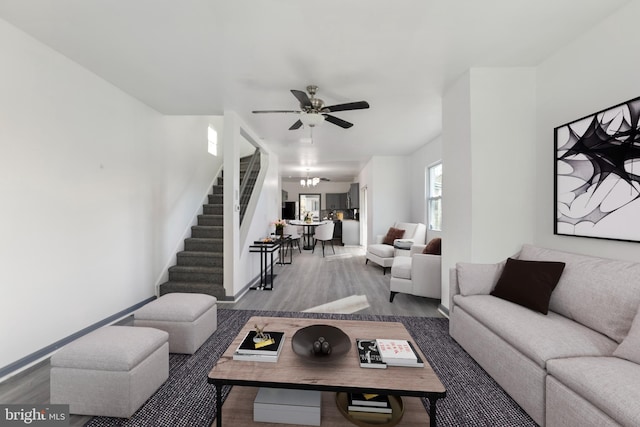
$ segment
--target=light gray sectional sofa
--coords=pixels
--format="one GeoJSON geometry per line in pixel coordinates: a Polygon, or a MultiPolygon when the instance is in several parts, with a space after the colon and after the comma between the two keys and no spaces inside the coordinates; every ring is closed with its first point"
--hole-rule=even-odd
{"type": "Polygon", "coordinates": [[[524,245],[520,253],[512,258],[523,260],[564,262],[565,266],[549,301],[548,313],[544,314],[503,299],[490,295],[503,272],[505,263],[489,264],[458,263],[450,272],[450,334],[514,399],[541,426],[640,426],[640,269],[639,263],[585,256],[528,245],[524,245]]]}

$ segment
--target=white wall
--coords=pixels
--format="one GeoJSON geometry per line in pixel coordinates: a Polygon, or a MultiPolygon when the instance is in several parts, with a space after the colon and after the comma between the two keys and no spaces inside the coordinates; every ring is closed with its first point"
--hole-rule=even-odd
{"type": "Polygon", "coordinates": [[[365,185],[368,189],[367,212],[367,234],[370,242],[378,235],[385,234],[396,221],[408,222],[412,221],[411,214],[411,206],[409,185],[407,183],[409,179],[408,166],[408,157],[398,156],[374,156],[361,171],[358,177],[361,189],[365,185]]]}
{"type": "Polygon", "coordinates": [[[475,68],[471,70],[472,200],[472,221],[471,260],[475,262],[495,262],[515,253],[521,248],[523,242],[533,242],[536,171],[535,164],[532,160],[535,156],[535,68],[475,68]]]}
{"type": "Polygon", "coordinates": [[[543,246],[593,255],[638,261],[640,257],[640,243],[622,242],[617,241],[553,235],[554,210],[553,185],[554,128],[590,114],[631,99],[640,95],[640,80],[637,75],[640,68],[640,38],[636,37],[633,30],[637,25],[637,18],[640,14],[640,2],[630,2],[628,4],[540,64],[537,70],[537,95],[538,101],[536,159],[538,166],[535,218],[535,243],[543,246]]]}
{"type": "Polygon", "coordinates": [[[443,177],[443,189],[442,204],[443,208],[442,231],[443,250],[442,255],[442,304],[448,308],[449,283],[448,276],[449,269],[458,261],[471,259],[471,245],[467,244],[472,233],[471,206],[472,193],[471,156],[471,97],[470,74],[466,73],[449,88],[443,98],[443,120],[442,143],[443,177]]]}
{"type": "MultiPolygon", "coordinates": [[[[409,179],[408,183],[410,187],[410,215],[411,221],[425,223],[428,227],[428,216],[426,198],[428,195],[428,179],[427,172],[429,167],[437,163],[442,161],[442,138],[439,136],[426,144],[408,157],[409,165],[409,179]]],[[[431,230],[427,230],[427,241],[435,237],[440,237],[440,231],[431,230]]]]}
{"type": "Polygon", "coordinates": [[[224,205],[224,234],[225,254],[233,254],[224,258],[224,283],[227,296],[240,297],[245,286],[260,275],[260,258],[258,253],[249,253],[249,246],[270,233],[270,224],[281,216],[281,199],[278,172],[279,166],[277,157],[269,150],[234,111],[226,111],[224,116],[225,120],[224,144],[225,150],[224,168],[225,172],[224,205]],[[248,142],[261,149],[261,169],[253,191],[258,197],[252,198],[245,214],[245,220],[252,219],[240,226],[239,215],[239,157],[244,154],[242,148],[248,142]]]}
{"type": "Polygon", "coordinates": [[[3,208],[0,212],[0,269],[2,273],[2,297],[0,301],[0,368],[11,363],[153,295],[156,284],[209,187],[220,161],[207,153],[207,117],[165,117],[6,23],[0,19],[0,142],[0,191],[3,208]]]}
{"type": "MultiPolygon", "coordinates": [[[[509,71],[474,69],[449,88],[444,98],[443,119],[444,202],[443,273],[458,261],[495,262],[505,257],[520,244],[532,240],[533,244],[574,252],[637,261],[640,257],[640,245],[636,243],[553,235],[554,207],[553,175],[554,171],[554,127],[636,97],[640,94],[640,80],[636,77],[640,62],[636,54],[640,49],[640,40],[629,32],[640,13],[640,2],[630,3],[535,67],[534,95],[529,92],[528,83],[521,86],[519,78],[531,83],[530,72],[525,69],[520,77],[504,78],[500,75],[509,71]],[[483,227],[495,210],[504,222],[498,227],[483,227]],[[488,194],[482,187],[492,180],[500,183],[495,195],[488,194]],[[503,135],[499,141],[492,140],[492,119],[503,135]],[[533,99],[535,108],[532,113],[528,103],[518,102],[519,97],[533,99]],[[521,197],[531,190],[533,203],[521,197]],[[525,208],[516,209],[517,215],[510,215],[517,202],[525,208]],[[535,139],[530,142],[526,132],[531,132],[535,139]],[[492,154],[497,148],[501,153],[493,159],[492,154]],[[506,151],[510,138],[515,145],[506,151]],[[513,165],[523,166],[524,170],[514,170],[513,165]],[[503,96],[510,102],[501,106],[503,96]],[[511,172],[498,172],[505,167],[511,172]],[[530,121],[525,118],[530,114],[534,118],[530,121]],[[523,146],[521,136],[528,142],[523,146]],[[520,137],[508,137],[509,133],[520,137]],[[515,239],[510,235],[515,231],[515,239]]],[[[443,295],[448,295],[448,276],[443,278],[443,295]]]]}
{"type": "MultiPolygon", "coordinates": [[[[450,89],[445,97],[443,139],[443,273],[443,295],[449,295],[448,272],[458,261],[477,262],[496,262],[516,253],[523,243],[533,241],[536,165],[532,160],[535,156],[535,70],[527,68],[490,69],[474,68],[450,89]]],[[[446,297],[442,305],[449,306],[446,297]]]]}

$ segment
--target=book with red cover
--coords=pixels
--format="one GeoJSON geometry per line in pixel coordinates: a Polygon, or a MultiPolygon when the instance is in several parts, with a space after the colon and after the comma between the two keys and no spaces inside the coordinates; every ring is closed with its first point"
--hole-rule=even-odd
{"type": "Polygon", "coordinates": [[[392,366],[423,367],[424,363],[415,350],[412,343],[406,340],[382,339],[377,339],[378,347],[382,359],[387,365],[392,366]]]}

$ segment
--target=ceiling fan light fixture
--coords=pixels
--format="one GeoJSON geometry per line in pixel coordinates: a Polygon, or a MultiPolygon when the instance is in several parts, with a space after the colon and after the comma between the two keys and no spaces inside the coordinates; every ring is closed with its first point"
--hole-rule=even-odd
{"type": "Polygon", "coordinates": [[[309,178],[309,174],[307,171],[307,177],[305,180],[304,178],[300,180],[300,185],[303,187],[309,187],[315,186],[320,182],[320,178],[318,177],[309,178]]]}
{"type": "Polygon", "coordinates": [[[313,127],[321,123],[325,120],[325,118],[322,114],[316,113],[311,113],[301,112],[300,114],[300,118],[299,120],[305,125],[311,127],[313,127]]]}

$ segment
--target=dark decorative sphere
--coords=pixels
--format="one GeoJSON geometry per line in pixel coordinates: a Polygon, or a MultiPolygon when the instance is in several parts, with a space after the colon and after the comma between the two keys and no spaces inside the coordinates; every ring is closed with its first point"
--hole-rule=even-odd
{"type": "Polygon", "coordinates": [[[331,352],[331,347],[330,342],[326,341],[324,337],[318,337],[313,343],[313,353],[316,355],[329,355],[331,352]]]}

